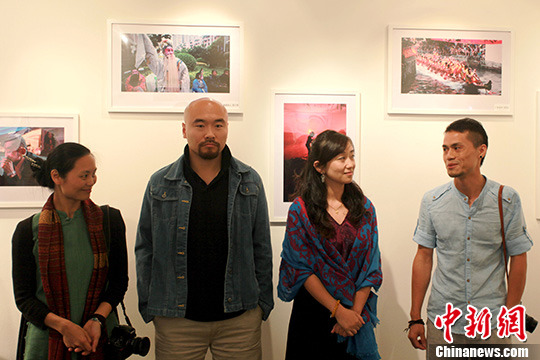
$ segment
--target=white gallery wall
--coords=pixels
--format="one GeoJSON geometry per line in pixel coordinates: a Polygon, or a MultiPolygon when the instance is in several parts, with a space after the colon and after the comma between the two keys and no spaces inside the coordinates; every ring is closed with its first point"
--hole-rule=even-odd
{"type": "MultiPolygon", "coordinates": [[[[501,0],[455,1],[412,0],[408,1],[322,0],[140,1],[97,0],[93,1],[30,0],[3,2],[0,17],[0,112],[45,113],[78,113],[80,120],[80,142],[90,148],[97,157],[99,178],[92,197],[97,204],[109,204],[122,210],[127,227],[130,281],[125,303],[139,336],[153,336],[153,326],[144,324],[138,313],[133,246],[142,195],[149,177],[155,170],[177,159],[186,143],[181,134],[181,114],[147,113],[109,113],[107,109],[107,19],[135,22],[163,22],[204,24],[241,23],[244,28],[244,113],[230,116],[229,145],[234,155],[255,168],[264,179],[268,198],[272,199],[272,90],[316,92],[360,92],[360,121],[357,149],[357,180],[377,209],[384,280],[379,295],[379,312],[381,323],[376,331],[382,359],[422,359],[424,354],[411,348],[404,332],[409,314],[411,263],[417,246],[411,241],[422,193],[448,180],[442,161],[441,143],[445,126],[459,116],[391,115],[386,114],[387,74],[387,25],[466,29],[511,29],[514,36],[514,68],[515,110],[513,116],[476,116],[486,127],[491,145],[482,172],[488,177],[513,187],[521,194],[526,221],[536,245],[529,254],[528,282],[524,297],[528,312],[540,318],[539,244],[540,225],[535,218],[535,193],[537,105],[535,92],[540,89],[540,25],[538,18],[540,3],[535,0],[505,1],[501,0]]],[[[0,359],[14,359],[20,315],[14,304],[11,280],[11,236],[17,223],[39,209],[0,209],[0,310],[0,359]]],[[[283,359],[290,305],[276,299],[275,309],[263,328],[264,360],[283,359]]],[[[284,223],[272,225],[275,280],[278,270],[284,223]]],[[[540,344],[540,330],[528,338],[530,343],[540,344]]]]}

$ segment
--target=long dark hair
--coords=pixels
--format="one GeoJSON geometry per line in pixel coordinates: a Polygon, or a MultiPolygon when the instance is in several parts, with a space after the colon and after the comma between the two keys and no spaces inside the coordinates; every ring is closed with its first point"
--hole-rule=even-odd
{"type": "Polygon", "coordinates": [[[39,158],[35,159],[31,166],[33,173],[33,175],[40,186],[46,187],[54,190],[55,184],[51,177],[51,171],[56,169],[61,177],[64,178],[74,167],[77,160],[91,153],[89,149],[82,145],[77,143],[68,142],[58,145],[48,156],[46,160],[39,158]]]}
{"type": "MultiPolygon", "coordinates": [[[[300,196],[305,203],[308,215],[311,221],[319,233],[325,238],[331,238],[335,236],[335,230],[327,212],[327,187],[321,180],[321,174],[315,169],[314,165],[315,161],[319,161],[319,166],[324,167],[334,158],[345,151],[349,143],[352,143],[351,139],[345,135],[332,130],[326,130],[318,135],[312,143],[307,162],[304,167],[297,181],[294,197],[300,196]]],[[[358,226],[366,211],[364,207],[365,201],[364,195],[360,187],[354,181],[345,185],[344,190],[341,200],[349,211],[348,218],[353,226],[358,226]]]]}

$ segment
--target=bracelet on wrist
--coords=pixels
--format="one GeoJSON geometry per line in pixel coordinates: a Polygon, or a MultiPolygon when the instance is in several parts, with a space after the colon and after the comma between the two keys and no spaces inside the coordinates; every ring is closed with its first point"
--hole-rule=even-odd
{"type": "Polygon", "coordinates": [[[95,313],[90,316],[90,320],[95,321],[99,323],[101,328],[104,329],[106,328],[106,320],[104,316],[100,314],[95,313]]]}
{"type": "Polygon", "coordinates": [[[408,321],[408,327],[404,329],[405,332],[410,330],[411,327],[416,324],[425,325],[425,323],[421,318],[416,320],[412,320],[408,321]]]}
{"type": "Polygon", "coordinates": [[[330,318],[334,318],[336,314],[336,312],[339,306],[340,302],[340,300],[337,300],[334,307],[332,312],[330,316],[330,318]]]}

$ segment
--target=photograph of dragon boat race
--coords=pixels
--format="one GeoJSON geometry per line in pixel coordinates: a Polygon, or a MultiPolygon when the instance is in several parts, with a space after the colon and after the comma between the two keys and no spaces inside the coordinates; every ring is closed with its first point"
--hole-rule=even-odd
{"type": "Polygon", "coordinates": [[[436,38],[402,37],[401,42],[401,94],[456,94],[501,96],[502,87],[503,40],[475,39],[454,39],[436,38]]]}

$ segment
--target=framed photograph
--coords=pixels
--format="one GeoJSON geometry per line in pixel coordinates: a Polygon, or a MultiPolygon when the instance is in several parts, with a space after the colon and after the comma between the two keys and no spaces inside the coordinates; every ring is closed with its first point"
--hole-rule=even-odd
{"type": "Polygon", "coordinates": [[[243,64],[243,33],[241,25],[214,25],[210,26],[167,24],[154,24],[115,22],[108,21],[110,61],[109,66],[109,112],[182,112],[191,101],[201,97],[209,96],[223,103],[229,112],[238,113],[242,111],[241,100],[243,64]]]}
{"type": "MultiPolygon", "coordinates": [[[[273,151],[274,159],[273,197],[271,217],[273,221],[285,221],[295,188],[296,177],[300,174],[307,160],[310,145],[319,133],[329,129],[343,133],[351,138],[356,150],[356,158],[359,159],[359,150],[357,132],[359,128],[359,94],[354,93],[334,94],[315,94],[280,92],[275,91],[274,96],[274,147],[273,151]]],[[[355,181],[357,181],[358,170],[355,176],[355,181]]]]}
{"type": "Polygon", "coordinates": [[[472,115],[513,115],[513,40],[511,30],[465,30],[425,29],[406,27],[389,27],[388,72],[388,114],[449,114],[472,115]]]}
{"type": "Polygon", "coordinates": [[[54,115],[0,114],[0,207],[42,207],[50,193],[47,189],[38,185],[32,174],[31,165],[37,157],[45,159],[56,146],[65,142],[78,142],[78,115],[54,115]]]}

